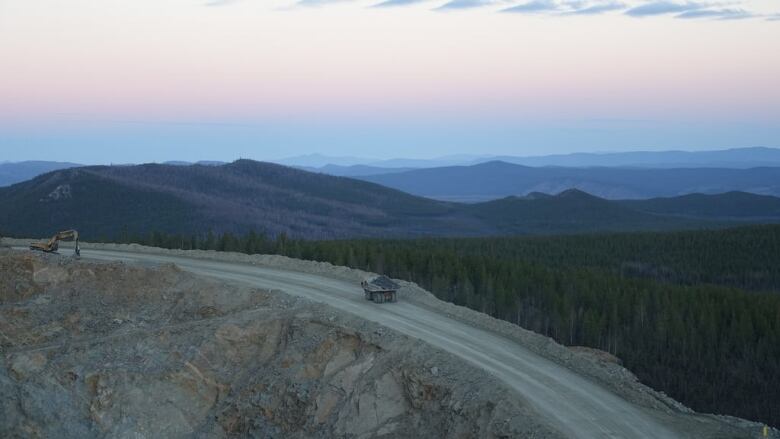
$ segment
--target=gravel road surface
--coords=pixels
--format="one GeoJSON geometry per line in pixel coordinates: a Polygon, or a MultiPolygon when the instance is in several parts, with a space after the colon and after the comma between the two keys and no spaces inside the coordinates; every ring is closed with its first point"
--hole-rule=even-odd
{"type": "Polygon", "coordinates": [[[528,403],[544,418],[569,438],[655,438],[696,437],[695,433],[678,431],[650,410],[634,405],[606,389],[566,368],[541,357],[507,338],[482,330],[409,302],[388,303],[379,305],[365,300],[359,285],[322,276],[273,268],[154,254],[84,249],[81,256],[88,259],[148,264],[174,263],[184,270],[219,279],[241,282],[262,288],[282,290],[287,293],[326,303],[334,307],[375,322],[449,352],[489,372],[523,395],[528,403]]]}

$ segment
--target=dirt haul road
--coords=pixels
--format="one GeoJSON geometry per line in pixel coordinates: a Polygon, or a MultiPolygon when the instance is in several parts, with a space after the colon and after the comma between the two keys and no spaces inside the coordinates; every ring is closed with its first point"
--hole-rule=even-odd
{"type": "Polygon", "coordinates": [[[655,411],[634,405],[606,389],[560,365],[541,357],[507,338],[482,330],[406,301],[379,305],[366,301],[359,285],[319,275],[289,271],[273,268],[164,255],[120,251],[82,250],[82,257],[97,260],[149,264],[174,263],[184,270],[215,278],[241,282],[265,289],[275,289],[324,303],[393,329],[456,355],[496,376],[525,397],[528,403],[545,419],[569,438],[654,438],[697,437],[696,433],[679,431],[655,411]]]}

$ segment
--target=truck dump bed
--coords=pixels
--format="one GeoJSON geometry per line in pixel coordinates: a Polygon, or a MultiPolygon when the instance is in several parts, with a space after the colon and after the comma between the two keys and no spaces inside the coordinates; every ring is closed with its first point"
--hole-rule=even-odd
{"type": "Polygon", "coordinates": [[[362,287],[366,290],[374,292],[383,291],[391,292],[392,291],[397,291],[401,286],[386,276],[383,275],[376,278],[369,282],[364,282],[362,287]]]}
{"type": "Polygon", "coordinates": [[[370,300],[376,303],[393,302],[397,301],[397,291],[401,286],[386,276],[380,276],[370,281],[363,281],[361,284],[364,290],[366,300],[370,300]]]}

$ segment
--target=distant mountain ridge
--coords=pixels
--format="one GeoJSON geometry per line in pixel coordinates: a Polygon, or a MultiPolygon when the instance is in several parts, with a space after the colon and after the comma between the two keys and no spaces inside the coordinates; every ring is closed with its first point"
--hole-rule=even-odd
{"type": "Polygon", "coordinates": [[[553,194],[572,188],[576,188],[600,197],[610,199],[640,199],[676,196],[693,193],[707,193],[712,194],[737,191],[776,196],[780,194],[780,168],[769,167],[748,169],[696,168],[664,169],[531,167],[497,161],[475,165],[422,169],[396,173],[355,177],[417,195],[449,201],[478,202],[512,196],[520,196],[533,192],[553,194]]]}
{"type": "MultiPolygon", "coordinates": [[[[571,167],[626,167],[649,168],[733,168],[740,169],[760,167],[773,167],[780,166],[780,149],[761,147],[750,147],[708,151],[652,151],[560,154],[534,157],[497,156],[491,157],[488,161],[496,160],[533,167],[548,166],[571,167]]],[[[477,160],[474,164],[485,160],[477,160]]]]}
{"type": "Polygon", "coordinates": [[[392,168],[378,167],[366,165],[356,165],[346,166],[329,164],[318,168],[316,167],[296,167],[307,171],[321,173],[334,176],[354,177],[374,175],[380,175],[390,173],[404,172],[416,169],[418,168],[392,168]]]}
{"type": "Polygon", "coordinates": [[[729,194],[704,197],[696,202],[696,210],[691,212],[689,203],[672,200],[650,200],[644,205],[623,201],[609,201],[578,190],[568,190],[556,195],[530,194],[524,198],[510,197],[480,204],[464,204],[438,201],[413,195],[365,181],[308,172],[275,164],[240,160],[229,164],[180,166],[176,165],[101,166],[74,168],[51,172],[22,183],[0,189],[0,232],[23,236],[46,236],[59,229],[76,228],[87,238],[113,237],[125,233],[148,233],[154,231],[187,234],[202,234],[208,231],[242,233],[252,230],[312,239],[367,237],[467,236],[673,229],[715,227],[748,222],[780,222],[780,199],[746,194],[729,194]],[[742,204],[733,206],[723,202],[723,197],[737,197],[742,204]],[[754,215],[733,215],[732,209],[742,209],[754,215]]]}
{"type": "Polygon", "coordinates": [[[211,161],[203,160],[195,162],[181,161],[171,161],[163,162],[162,164],[166,165],[189,166],[196,165],[213,166],[217,166],[226,164],[226,162],[218,161],[211,161]]]}
{"type": "Polygon", "coordinates": [[[293,167],[320,170],[334,165],[336,169],[357,166],[367,166],[373,168],[395,169],[402,168],[419,168],[448,166],[474,163],[480,159],[491,156],[470,155],[466,154],[445,156],[429,159],[398,158],[388,159],[378,159],[361,157],[341,156],[329,156],[321,154],[309,154],[271,161],[275,163],[293,167]]]}
{"type": "MultiPolygon", "coordinates": [[[[9,186],[13,184],[29,180],[38,176],[55,170],[66,169],[86,166],[82,164],[66,162],[44,161],[32,161],[10,162],[0,162],[0,187],[9,186]]],[[[196,162],[178,161],[169,161],[163,163],[167,165],[190,166],[195,164],[213,166],[226,164],[225,162],[213,161],[200,161],[196,162]]],[[[132,164],[115,164],[112,166],[135,166],[132,164]]]]}
{"type": "Polygon", "coordinates": [[[0,187],[6,186],[31,179],[41,174],[57,170],[81,166],[80,164],[65,162],[35,161],[25,161],[21,162],[4,162],[0,163],[0,187]]]}
{"type": "MultiPolygon", "coordinates": [[[[341,168],[359,165],[368,166],[374,169],[423,168],[458,166],[468,166],[493,161],[499,161],[533,167],[618,167],[641,168],[727,168],[742,169],[760,167],[780,167],[780,148],[748,147],[721,150],[699,151],[679,151],[681,150],[558,154],[537,156],[489,155],[453,155],[427,159],[417,159],[401,158],[380,160],[355,157],[333,157],[317,154],[288,158],[276,162],[281,164],[318,170],[329,174],[328,165],[337,165],[333,170],[337,171],[341,168]]],[[[371,175],[378,172],[371,172],[363,175],[371,175]]]]}
{"type": "MultiPolygon", "coordinates": [[[[367,177],[430,168],[476,165],[496,161],[532,167],[568,167],[579,168],[602,167],[633,168],[710,168],[743,169],[759,167],[780,167],[780,149],[756,147],[709,151],[652,151],[601,153],[578,153],[541,156],[509,156],[460,154],[428,159],[399,158],[382,160],[347,156],[338,157],[319,154],[312,154],[277,160],[273,163],[336,176],[367,177]]],[[[85,165],[55,162],[29,161],[25,162],[0,162],[0,187],[28,180],[49,171],[85,165]]],[[[162,164],[186,166],[195,164],[216,166],[227,163],[219,161],[202,161],[194,162],[174,160],[162,164]]],[[[476,201],[501,197],[497,195],[489,197],[479,196],[464,201],[476,201]]],[[[566,189],[561,185],[546,190],[553,191],[566,189]]],[[[581,187],[587,191],[599,192],[598,188],[581,187]]]]}

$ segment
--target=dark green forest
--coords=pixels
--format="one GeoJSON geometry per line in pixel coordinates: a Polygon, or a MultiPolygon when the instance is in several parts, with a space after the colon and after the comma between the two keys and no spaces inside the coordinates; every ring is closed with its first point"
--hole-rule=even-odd
{"type": "Polygon", "coordinates": [[[139,237],[124,232],[118,241],[173,248],[277,254],[358,268],[416,282],[442,299],[492,315],[549,336],[566,345],[583,345],[614,353],[643,382],[670,395],[698,411],[733,415],[780,426],[780,226],[752,226],[718,231],[659,232],[536,237],[464,238],[442,239],[303,241],[253,232],[243,236],[228,235],[180,236],[157,233],[139,237]]]}

